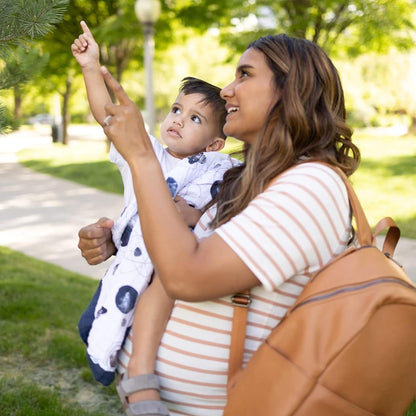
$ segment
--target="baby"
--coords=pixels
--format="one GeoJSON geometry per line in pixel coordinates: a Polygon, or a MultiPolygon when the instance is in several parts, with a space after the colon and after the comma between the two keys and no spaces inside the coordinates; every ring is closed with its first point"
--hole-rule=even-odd
{"type": "MultiPolygon", "coordinates": [[[[134,319],[132,341],[132,355],[128,365],[129,375],[125,374],[117,387],[123,402],[132,414],[141,411],[141,406],[155,406],[163,414],[168,414],[162,403],[156,400],[134,401],[130,394],[136,391],[158,388],[157,378],[153,373],[156,350],[174,301],[168,297],[155,275],[152,280],[153,266],[146,250],[142,235],[130,170],[126,162],[112,145],[110,151],[110,160],[117,164],[123,179],[125,208],[112,229],[114,243],[117,249],[116,257],[103,278],[88,308],[80,319],[79,328],[80,334],[87,347],[87,355],[95,379],[106,385],[113,381],[117,362],[117,355],[132,324],[136,301],[143,295],[137,306],[146,313],[137,313],[134,319]]],[[[188,77],[183,80],[177,97],[161,126],[161,137],[166,146],[162,146],[154,137],[149,136],[171,194],[189,226],[194,226],[202,214],[203,207],[217,194],[224,172],[239,163],[227,155],[219,152],[224,146],[226,138],[222,130],[225,120],[226,112],[219,88],[199,79],[188,77]]],[[[92,114],[101,125],[111,123],[111,118],[106,117],[104,106],[110,98],[100,72],[99,48],[85,22],[81,22],[83,33],[73,42],[72,51],[82,70],[92,114]]]]}

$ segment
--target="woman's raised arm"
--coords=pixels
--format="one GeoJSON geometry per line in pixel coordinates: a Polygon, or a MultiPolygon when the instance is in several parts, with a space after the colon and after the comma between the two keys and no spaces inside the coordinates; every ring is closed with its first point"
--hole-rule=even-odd
{"type": "Polygon", "coordinates": [[[184,223],[172,199],[145,129],[141,113],[127,95],[121,86],[104,67],[102,73],[105,81],[115,94],[119,104],[108,104],[105,108],[106,112],[111,118],[108,125],[104,127],[105,133],[128,163],[131,170],[144,239],[148,252],[165,289],[171,297],[189,301],[198,301],[211,299],[230,294],[258,285],[259,282],[250,270],[227,244],[216,233],[200,242],[184,223]]]}

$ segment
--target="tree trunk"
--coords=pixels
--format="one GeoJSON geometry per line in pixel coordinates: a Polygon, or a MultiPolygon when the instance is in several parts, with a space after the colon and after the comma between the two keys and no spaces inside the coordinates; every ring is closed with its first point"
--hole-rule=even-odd
{"type": "Polygon", "coordinates": [[[21,109],[23,97],[21,88],[19,86],[16,86],[13,88],[14,92],[14,119],[16,120],[20,120],[21,118],[21,109]]]}
{"type": "Polygon", "coordinates": [[[411,118],[411,123],[409,127],[408,132],[409,134],[416,135],[416,115],[412,115],[411,118]]]}
{"type": "Polygon", "coordinates": [[[65,91],[63,95],[62,112],[62,141],[64,145],[68,145],[68,127],[70,120],[70,115],[68,109],[69,105],[69,101],[71,94],[73,80],[73,76],[70,72],[67,77],[66,82],[65,91]]]}

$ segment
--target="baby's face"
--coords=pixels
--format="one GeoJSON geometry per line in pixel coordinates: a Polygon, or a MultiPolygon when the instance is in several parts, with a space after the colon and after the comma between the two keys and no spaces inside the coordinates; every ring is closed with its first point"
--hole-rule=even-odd
{"type": "Polygon", "coordinates": [[[204,151],[214,140],[219,134],[218,129],[217,118],[211,106],[203,102],[204,96],[198,93],[186,94],[181,92],[171,107],[170,111],[164,120],[161,125],[161,138],[167,146],[169,153],[175,157],[182,158],[204,151]]]}

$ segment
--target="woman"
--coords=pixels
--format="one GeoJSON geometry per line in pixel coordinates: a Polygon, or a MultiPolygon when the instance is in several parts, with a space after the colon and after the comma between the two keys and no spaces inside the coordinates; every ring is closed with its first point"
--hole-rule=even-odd
{"type": "MultiPolygon", "coordinates": [[[[316,162],[325,162],[351,175],[359,163],[359,151],[351,141],[351,132],[346,124],[343,92],[337,71],[322,49],[309,41],[279,35],[263,37],[250,44],[238,63],[234,81],[222,90],[221,94],[226,103],[227,117],[223,132],[245,142],[245,163],[227,172],[214,204],[205,212],[193,234],[185,225],[171,199],[146,134],[140,112],[107,71],[103,69],[104,79],[119,99],[119,105],[107,104],[106,111],[111,118],[105,132],[128,162],[132,173],[144,238],[156,272],[169,295],[177,301],[160,345],[156,370],[160,378],[162,399],[168,406],[172,415],[221,415],[226,401],[227,373],[232,315],[233,309],[229,295],[251,288],[253,301],[250,305],[245,345],[244,362],[248,360],[294,302],[313,273],[345,249],[351,235],[351,220],[347,194],[341,179],[332,168],[316,162]]],[[[81,229],[79,246],[89,263],[99,262],[112,253],[108,229],[100,228],[95,224],[81,229]]]]}

